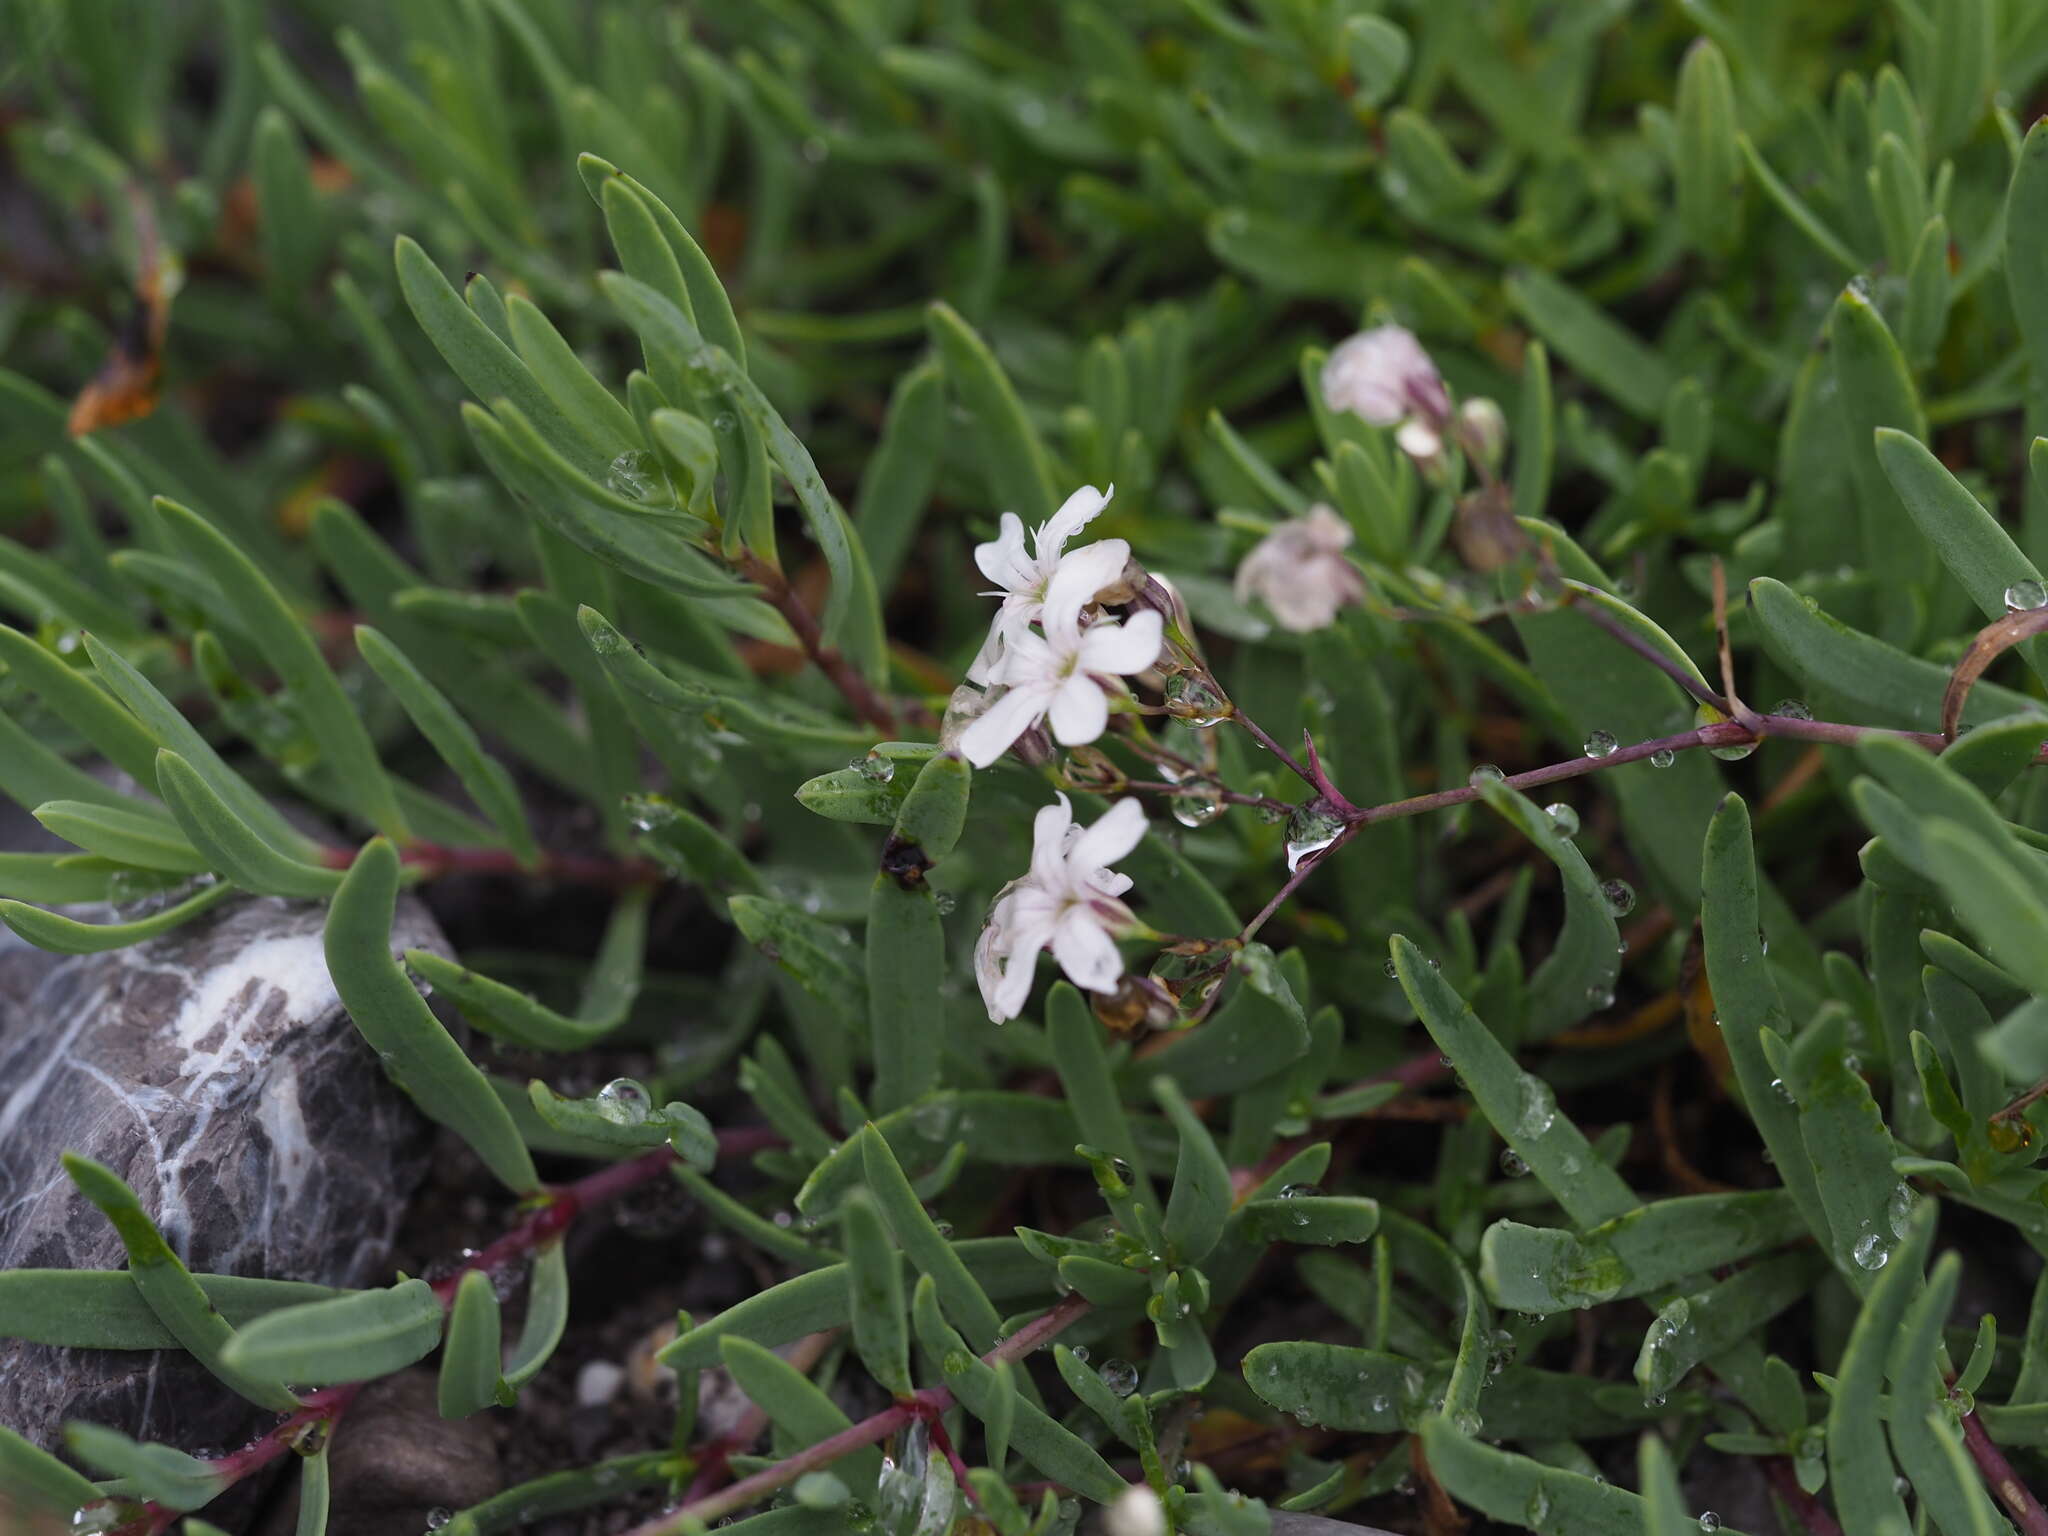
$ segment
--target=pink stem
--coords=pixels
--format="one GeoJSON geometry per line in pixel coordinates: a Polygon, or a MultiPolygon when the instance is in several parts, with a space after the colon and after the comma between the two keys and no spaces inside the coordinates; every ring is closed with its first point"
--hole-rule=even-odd
{"type": "Polygon", "coordinates": [[[1966,1446],[1991,1488],[2013,1517],[2023,1536],[2048,1536],[2048,1512],[2026,1486],[1989,1434],[1976,1414],[1972,1412],[1963,1416],[1962,1425],[1966,1446]]]}
{"type": "MultiPolygon", "coordinates": [[[[953,1394],[945,1386],[921,1389],[910,1397],[708,1497],[693,1499],[672,1511],[631,1530],[627,1536],[678,1536],[688,1521],[707,1523],[748,1505],[847,1454],[883,1440],[915,1420],[933,1420],[955,1404],[953,1394]]],[[[1023,1357],[1052,1339],[1090,1309],[1091,1304],[1078,1294],[1071,1294],[997,1345],[981,1358],[986,1364],[1023,1357]]]]}
{"type": "MultiPolygon", "coordinates": [[[[576,1217],[662,1175],[681,1159],[665,1144],[631,1159],[614,1163],[568,1185],[556,1187],[514,1227],[485,1248],[469,1256],[452,1274],[434,1283],[432,1289],[445,1308],[451,1306],[463,1275],[472,1270],[491,1271],[559,1239],[576,1217]]],[[[206,1461],[221,1480],[222,1492],[284,1455],[304,1430],[323,1423],[331,1432],[365,1384],[354,1382],[329,1386],[302,1396],[301,1407],[240,1449],[206,1461]]],[[[767,1127],[737,1127],[717,1133],[721,1156],[740,1156],[781,1142],[782,1137],[767,1127]]],[[[141,1515],[112,1532],[109,1536],[159,1536],[177,1517],[177,1513],[153,1502],[144,1504],[141,1515]]]]}

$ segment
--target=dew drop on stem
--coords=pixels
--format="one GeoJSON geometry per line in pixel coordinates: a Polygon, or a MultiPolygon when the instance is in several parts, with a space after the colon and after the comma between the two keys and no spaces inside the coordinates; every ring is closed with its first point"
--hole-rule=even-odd
{"type": "Polygon", "coordinates": [[[1603,729],[1594,729],[1588,736],[1583,745],[1584,754],[1589,758],[1604,759],[1612,755],[1618,749],[1618,742],[1613,734],[1603,729]]]}
{"type": "Polygon", "coordinates": [[[2008,612],[2018,612],[2040,609],[2048,606],[2048,587],[2038,580],[2024,579],[2006,587],[2004,594],[2004,603],[2008,612]]]}

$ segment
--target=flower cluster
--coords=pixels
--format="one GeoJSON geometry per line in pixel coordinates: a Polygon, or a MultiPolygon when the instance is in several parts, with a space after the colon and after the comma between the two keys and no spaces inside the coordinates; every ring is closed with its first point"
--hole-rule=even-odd
{"type": "Polygon", "coordinates": [[[1100,738],[1108,723],[1108,689],[1122,687],[1115,679],[1145,671],[1157,661],[1163,644],[1163,622],[1158,612],[1140,612],[1119,623],[1100,612],[1100,598],[1120,586],[1131,555],[1126,540],[1107,539],[1067,552],[1064,546],[1103,510],[1113,492],[1083,486],[1037,531],[1028,549],[1021,519],[1005,512],[997,539],[976,547],[976,563],[1003,599],[988,637],[969,670],[969,679],[1003,691],[990,694],[985,708],[959,737],[959,751],[977,767],[988,767],[1042,721],[1061,745],[1082,745],[1100,738]]]}
{"type": "Polygon", "coordinates": [[[1146,833],[1146,817],[1137,799],[1121,799],[1088,829],[1076,826],[1066,795],[1036,813],[1031,864],[1027,874],[1003,888],[993,904],[975,951],[975,973],[990,1019],[999,1024],[1018,1014],[1030,992],[1037,955],[1049,947],[1068,978],[1081,988],[1100,993],[1114,992],[1124,969],[1114,940],[1143,929],[1121,898],[1132,880],[1107,868],[1130,853],[1146,833]]]}

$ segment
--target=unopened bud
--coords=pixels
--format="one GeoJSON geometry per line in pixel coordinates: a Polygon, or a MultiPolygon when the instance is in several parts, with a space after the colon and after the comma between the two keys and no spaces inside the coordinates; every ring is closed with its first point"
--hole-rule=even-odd
{"type": "Polygon", "coordinates": [[[1467,453],[1490,470],[1499,471],[1508,439],[1508,424],[1502,408],[1491,398],[1475,397],[1461,402],[1457,415],[1459,442],[1467,453]]]}
{"type": "Polygon", "coordinates": [[[1164,1509],[1156,1493],[1146,1484],[1133,1484],[1105,1511],[1104,1522],[1105,1536],[1163,1536],[1166,1529],[1164,1509]]]}

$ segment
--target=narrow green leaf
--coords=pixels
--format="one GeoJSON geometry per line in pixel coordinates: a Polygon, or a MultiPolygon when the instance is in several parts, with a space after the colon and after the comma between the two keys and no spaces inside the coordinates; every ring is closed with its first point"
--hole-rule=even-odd
{"type": "Polygon", "coordinates": [[[63,1462],[34,1446],[13,1431],[0,1424],[0,1484],[17,1509],[25,1513],[42,1512],[68,1519],[81,1507],[101,1497],[92,1484],[63,1462]]]}
{"type": "Polygon", "coordinates": [[[184,834],[212,868],[241,888],[265,894],[315,900],[331,895],[342,883],[342,874],[334,868],[307,863],[277,850],[231,808],[196,768],[167,747],[158,753],[156,786],[184,834]]]}
{"type": "Polygon", "coordinates": [[[1725,58],[1712,41],[1702,36],[1689,46],[1680,69],[1675,113],[1676,131],[1675,181],[1679,219],[1689,244],[1706,255],[1726,256],[1741,239],[1740,209],[1744,167],[1737,127],[1733,85],[1725,58]]]}
{"type": "Polygon", "coordinates": [[[919,1279],[913,1301],[913,1316],[921,1346],[943,1374],[958,1402],[977,1418],[1008,1417],[1011,1447],[1042,1474],[1089,1499],[1105,1503],[1113,1501],[1126,1485],[1098,1453],[1006,1383],[997,1379],[994,1369],[977,1358],[940,1312],[937,1284],[927,1274],[919,1279]],[[995,1400],[999,1392],[1005,1400],[1000,1407],[995,1400]]]}
{"type": "Polygon", "coordinates": [[[951,306],[935,302],[928,311],[928,328],[951,390],[975,422],[985,482],[992,502],[1016,513],[1028,527],[1049,520],[1059,503],[1050,460],[1008,377],[982,337],[951,306]]]}
{"type": "Polygon", "coordinates": [[[129,1273],[141,1298],[186,1351],[233,1391],[260,1406],[287,1412],[298,1404],[279,1376],[240,1369],[226,1357],[234,1332],[166,1242],[130,1187],[107,1167],[75,1154],[65,1153],[62,1164],[78,1190],[115,1226],[127,1256],[129,1273]]]}
{"type": "Polygon", "coordinates": [[[1579,1129],[1558,1111],[1552,1090],[1539,1076],[1521,1071],[1496,1038],[1412,943],[1397,934],[1390,944],[1401,986],[1440,1050],[1450,1057],[1482,1112],[1577,1224],[1590,1227],[1629,1213],[1640,1204],[1625,1182],[1596,1154],[1579,1129]]]}
{"type": "Polygon", "coordinates": [[[222,881],[207,885],[195,894],[149,916],[131,921],[101,924],[83,922],[16,901],[0,900],[0,920],[29,943],[56,953],[75,954],[98,953],[132,945],[167,933],[205,912],[234,894],[234,887],[222,881]]]}
{"type": "Polygon", "coordinates": [[[610,458],[640,448],[640,435],[631,414],[591,373],[544,313],[522,295],[514,294],[507,299],[506,310],[513,347],[538,386],[556,406],[577,436],[595,453],[610,458]]]}
{"type": "Polygon", "coordinates": [[[938,1229],[918,1199],[888,1144],[872,1124],[858,1132],[867,1184],[881,1214],[904,1253],[920,1273],[931,1278],[950,1316],[956,1319],[979,1350],[992,1347],[1001,1333],[1001,1316],[951,1242],[938,1229]]]}
{"type": "MultiPolygon", "coordinates": [[[[21,1269],[0,1271],[0,1336],[63,1348],[134,1350],[173,1349],[179,1343],[149,1306],[126,1270],[63,1270],[21,1269]]],[[[319,1285],[208,1274],[193,1274],[211,1307],[235,1328],[277,1309],[347,1293],[319,1285]]]]}
{"type": "MultiPolygon", "coordinates": [[[[83,643],[104,684],[140,721],[161,748],[177,754],[204,781],[214,797],[233,811],[234,818],[250,827],[270,848],[298,860],[316,858],[319,845],[296,829],[238,773],[227,765],[178,709],[124,658],[87,634],[83,643]]],[[[51,794],[44,798],[99,798],[92,794],[51,794]]]]}
{"type": "Polygon", "coordinates": [[[326,959],[342,1001],[365,1040],[383,1057],[426,1115],[462,1135],[501,1181],[518,1194],[536,1190],[540,1181],[511,1117],[480,1073],[439,1023],[389,952],[389,940],[399,882],[399,858],[392,845],[381,837],[364,846],[332,900],[325,932],[326,959]]]}
{"type": "Polygon", "coordinates": [[[54,801],[35,807],[33,815],[47,830],[79,847],[113,862],[174,874],[196,874],[212,867],[173,826],[160,816],[79,801],[54,801]]]}
{"type": "Polygon", "coordinates": [[[1766,1055],[1765,1036],[1790,1037],[1792,1027],[1777,987],[1766,966],[1760,937],[1756,873],[1747,807],[1739,796],[1726,795],[1708,828],[1702,868],[1702,927],[1707,973],[1743,1102],[1809,1231],[1822,1238],[1830,1229],[1803,1137],[1797,1110],[1782,1094],[1779,1075],[1766,1055]]]}
{"type": "Polygon", "coordinates": [[[399,1370],[428,1354],[441,1340],[445,1312],[428,1282],[411,1278],[389,1288],[362,1291],[332,1300],[285,1308],[255,1320],[236,1333],[227,1346],[226,1357],[236,1367],[310,1385],[367,1380],[399,1370]]]}
{"type": "Polygon", "coordinates": [[[1663,1399],[1698,1363],[1731,1349],[1808,1295],[1825,1264],[1815,1252],[1801,1250],[1749,1264],[1727,1279],[1690,1294],[1675,1297],[1661,1306],[1647,1329],[1635,1365],[1634,1377],[1646,1399],[1663,1399]]]}
{"type": "Polygon", "coordinates": [[[1830,227],[1775,173],[1747,135],[1741,135],[1738,144],[1750,171],[1771,201],[1816,247],[1850,275],[1863,271],[1863,262],[1841,237],[1830,227]]]}
{"type": "Polygon", "coordinates": [[[223,1474],[202,1461],[168,1445],[138,1442],[116,1430],[95,1424],[71,1421],[64,1428],[65,1441],[75,1456],[117,1479],[121,1492],[146,1499],[178,1511],[188,1511],[206,1505],[228,1485],[223,1474]]]}
{"type": "Polygon", "coordinates": [[[853,517],[880,592],[892,590],[927,510],[940,465],[930,446],[943,430],[945,406],[945,376],[937,359],[927,359],[904,373],[894,386],[879,441],[863,472],[853,517]]]}
{"type": "Polygon", "coordinates": [[[479,809],[497,827],[521,862],[531,866],[540,856],[516,786],[507,768],[485,753],[475,731],[450,702],[395,644],[374,628],[361,624],[354,631],[358,651],[397,698],[409,717],[457,777],[479,809]]]}
{"type": "Polygon", "coordinates": [[[441,1418],[452,1419],[465,1417],[497,1403],[501,1369],[501,1327],[499,1306],[490,1275],[474,1268],[463,1274],[450,1309],[438,1382],[438,1405],[441,1418]]]}
{"type": "MultiPolygon", "coordinates": [[[[742,1337],[732,1336],[721,1341],[721,1357],[739,1387],[794,1447],[811,1446],[851,1426],[847,1415],[799,1370],[766,1348],[742,1337]]],[[[840,1463],[857,1486],[873,1484],[881,1475],[882,1461],[880,1449],[868,1446],[847,1455],[840,1463]]]]}
{"type": "Polygon", "coordinates": [[[1926,561],[1912,524],[1877,455],[1874,436],[1879,428],[1896,428],[1915,438],[1926,435],[1925,421],[1904,356],[1881,315],[1858,285],[1844,287],[1826,325],[1830,357],[1841,402],[1843,426],[1848,435],[1848,460],[1863,540],[1864,563],[1884,589],[1900,591],[1926,587],[1926,561]]]}
{"type": "Polygon", "coordinates": [[[900,1397],[912,1391],[906,1304],[899,1260],[876,1207],[865,1190],[855,1190],[842,1205],[842,1227],[846,1250],[850,1309],[855,1347],[865,1367],[892,1395],[900,1397]]]}
{"type": "MultiPolygon", "coordinates": [[[[1876,458],[1912,521],[1988,620],[2007,613],[2006,591],[2019,583],[2041,583],[2041,574],[1996,519],[1962,486],[1919,439],[1890,428],[1879,428],[1875,437],[1876,458]]],[[[2048,676],[2048,656],[2038,639],[2024,643],[2018,648],[2038,676],[2048,676]]]]}
{"type": "Polygon", "coordinates": [[[941,1053],[931,1035],[933,1017],[928,1007],[945,977],[945,934],[934,894],[920,877],[907,886],[885,870],[875,878],[870,899],[865,950],[870,1042],[875,1066],[872,1100],[875,1111],[882,1114],[914,1102],[938,1085],[941,1053]]]}
{"type": "Polygon", "coordinates": [[[231,608],[288,690],[292,707],[317,744],[322,758],[341,780],[355,809],[378,831],[402,839],[407,828],[379,754],[350,699],[327,664],[311,632],[292,611],[259,567],[212,523],[176,503],[157,498],[159,521],[177,538],[189,556],[218,583],[231,608]]]}
{"type": "Polygon", "coordinates": [[[68,664],[44,645],[14,629],[0,625],[0,658],[11,675],[42,699],[48,707],[84,736],[101,754],[141,784],[153,782],[157,744],[146,729],[87,674],[68,664]]]}
{"type": "Polygon", "coordinates": [[[1208,1130],[1197,1117],[1173,1078],[1161,1077],[1151,1081],[1151,1094],[1168,1116],[1179,1137],[1179,1153],[1164,1220],[1164,1234],[1181,1263],[1198,1263],[1215,1247],[1230,1213],[1233,1195],[1229,1169],[1208,1130]]]}
{"type": "Polygon", "coordinates": [[[537,1251],[531,1264],[526,1313],[521,1331],[504,1368],[503,1377],[508,1390],[515,1391],[531,1380],[552,1356],[564,1333],[569,1307],[569,1286],[566,1256],[559,1241],[537,1251]]]}
{"type": "Polygon", "coordinates": [[[1961,916],[1993,959],[2037,994],[2048,993],[2048,902],[2043,899],[2038,879],[2028,880],[1988,841],[1949,822],[1936,822],[1924,828],[1923,845],[1933,873],[1961,916]]]}
{"type": "Polygon", "coordinates": [[[1798,1209],[1781,1190],[1733,1195],[1682,1196],[1658,1201],[1574,1235],[1558,1229],[1503,1221],[1489,1227],[1482,1238],[1480,1264],[1489,1297],[1504,1309],[1543,1314],[1661,1290],[1705,1271],[1746,1259],[1806,1235],[1798,1209]]]}
{"type": "Polygon", "coordinates": [[[1133,1171],[1133,1185],[1142,1200],[1150,1199],[1145,1163],[1131,1131],[1130,1122],[1110,1073],[1100,1026],[1079,991],[1063,980],[1053,986],[1046,1001],[1046,1019],[1053,1059],[1067,1104],[1071,1107],[1084,1142],[1123,1160],[1133,1171]]]}
{"type": "Polygon", "coordinates": [[[1572,1536],[1641,1536],[1645,1524],[1642,1498],[1589,1476],[1491,1447],[1461,1434],[1442,1415],[1432,1415],[1421,1425],[1421,1444],[1433,1474],[1456,1500],[1492,1518],[1511,1524],[1570,1532],[1572,1536]]]}
{"type": "Polygon", "coordinates": [[[1936,1262],[1925,1288],[1908,1306],[1891,1342],[1888,1369],[1892,1385],[1891,1411],[1887,1421],[1893,1450],[1933,1522],[1948,1536],[1995,1536],[2008,1527],[1993,1505],[1981,1479],[1961,1451],[1960,1431],[1953,1421],[1942,1370],[1944,1355],[1942,1329],[1954,1304],[1961,1266],[1961,1257],[1951,1251],[1936,1262]]]}
{"type": "Polygon", "coordinates": [[[1555,354],[1627,412],[1654,421],[1676,379],[1665,360],[1578,292],[1544,272],[1525,267],[1509,273],[1504,286],[1507,299],[1555,354]]]}
{"type": "Polygon", "coordinates": [[[1487,805],[1542,851],[1558,867],[1564,892],[1565,920],[1557,941],[1528,983],[1527,1038],[1541,1040],[1580,1021],[1611,997],[1619,971],[1621,944],[1614,913],[1601,882],[1571,838],[1565,835],[1547,811],[1501,783],[1482,783],[1479,790],[1487,805]]]}
{"type": "MultiPolygon", "coordinates": [[[[835,1264],[794,1277],[747,1298],[683,1334],[660,1351],[660,1360],[679,1372],[718,1364],[719,1339],[735,1333],[771,1347],[817,1331],[846,1325],[850,1319],[847,1265],[835,1264]]],[[[1040,1305],[1051,1294],[1046,1267],[1015,1237],[957,1240],[951,1246],[989,1298],[1008,1301],[1029,1297],[1040,1305]]]]}
{"type": "Polygon", "coordinates": [[[1241,1206],[1244,1234],[1254,1242],[1330,1246],[1369,1241],[1379,1229],[1379,1202],[1361,1197],[1298,1195],[1290,1198],[1249,1200],[1241,1206]]]}
{"type": "Polygon", "coordinates": [[[1703,1527],[1699,1521],[1687,1513],[1669,1451],[1656,1433],[1647,1433],[1640,1439],[1638,1453],[1638,1477],[1643,1503],[1642,1536],[1692,1536],[1703,1527]]]}
{"type": "Polygon", "coordinates": [[[555,1472],[513,1486],[492,1497],[455,1513],[443,1530],[446,1536],[496,1536],[556,1516],[569,1514],[633,1494],[668,1488],[683,1465],[673,1452],[640,1452],[604,1459],[570,1470],[555,1472]]]}
{"type": "Polygon", "coordinates": [[[330,1482],[327,1448],[323,1445],[316,1453],[301,1460],[298,1515],[295,1527],[295,1536],[326,1536],[330,1503],[330,1482]]]}

